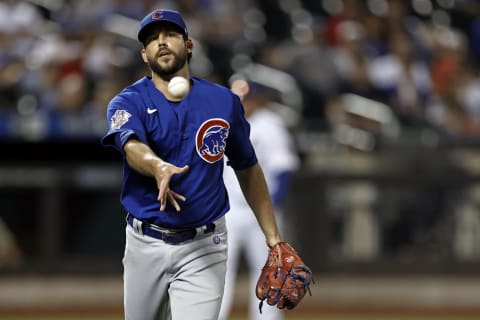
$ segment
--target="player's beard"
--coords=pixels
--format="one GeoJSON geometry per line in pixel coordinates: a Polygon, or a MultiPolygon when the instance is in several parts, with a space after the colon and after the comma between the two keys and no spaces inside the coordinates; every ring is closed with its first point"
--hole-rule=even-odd
{"type": "Polygon", "coordinates": [[[147,57],[148,64],[153,73],[157,74],[160,78],[167,78],[176,73],[183,68],[186,63],[188,59],[187,51],[185,51],[180,55],[170,51],[170,53],[173,57],[173,63],[168,67],[162,67],[158,62],[159,57],[157,53],[154,57],[147,57]]]}

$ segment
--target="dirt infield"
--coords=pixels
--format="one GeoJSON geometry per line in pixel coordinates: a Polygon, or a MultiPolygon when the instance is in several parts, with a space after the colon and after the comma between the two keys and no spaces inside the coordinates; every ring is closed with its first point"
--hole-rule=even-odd
{"type": "MultiPolygon", "coordinates": [[[[312,296],[306,296],[297,308],[286,313],[288,320],[364,320],[428,320],[432,319],[449,320],[463,320],[480,319],[480,277],[440,277],[436,276],[426,277],[379,277],[325,276],[315,275],[315,284],[312,288],[312,296]]],[[[30,276],[0,277],[0,320],[26,320],[63,319],[67,320],[86,319],[94,319],[114,320],[122,318],[123,290],[121,275],[91,277],[62,277],[56,276],[40,277],[30,276]]],[[[250,292],[247,279],[243,276],[238,282],[232,320],[246,319],[247,302],[250,292]]]]}
{"type": "MultiPolygon", "coordinates": [[[[478,315],[431,315],[427,316],[423,315],[403,315],[381,314],[367,314],[345,315],[320,314],[314,315],[305,315],[294,313],[286,316],[285,320],[474,320],[478,319],[478,315]]],[[[86,314],[81,316],[68,314],[59,314],[57,315],[4,315],[0,318],[3,320],[82,320],[86,319],[93,320],[122,320],[122,315],[108,315],[86,314]]],[[[234,315],[228,320],[248,320],[248,318],[244,315],[234,315]]]]}

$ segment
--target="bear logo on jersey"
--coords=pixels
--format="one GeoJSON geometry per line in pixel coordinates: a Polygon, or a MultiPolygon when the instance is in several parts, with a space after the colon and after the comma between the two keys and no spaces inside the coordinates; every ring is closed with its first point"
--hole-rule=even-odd
{"type": "Polygon", "coordinates": [[[121,128],[128,120],[131,116],[131,115],[128,111],[124,110],[116,110],[114,114],[111,118],[111,129],[113,130],[117,130],[121,128]]]}
{"type": "Polygon", "coordinates": [[[209,163],[214,163],[222,158],[226,147],[226,140],[228,136],[230,126],[228,122],[219,118],[213,118],[202,123],[196,134],[196,148],[197,152],[202,159],[209,163]]]}

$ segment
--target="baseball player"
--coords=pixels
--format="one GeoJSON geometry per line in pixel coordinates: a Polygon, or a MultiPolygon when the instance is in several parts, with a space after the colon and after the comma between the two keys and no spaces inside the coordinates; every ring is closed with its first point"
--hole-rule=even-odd
{"type": "MultiPolygon", "coordinates": [[[[292,139],[281,117],[270,109],[272,89],[250,80],[238,79],[231,84],[232,91],[241,97],[245,110],[245,114],[251,126],[250,138],[255,148],[258,160],[262,167],[271,195],[274,207],[279,209],[287,189],[290,175],[299,165],[299,160],[294,148],[292,139]]],[[[258,272],[265,263],[265,258],[268,253],[268,247],[257,245],[262,241],[263,235],[250,209],[236,180],[234,172],[231,168],[225,167],[224,178],[230,201],[230,211],[226,218],[227,227],[229,231],[228,242],[228,255],[225,290],[219,320],[226,320],[231,308],[240,254],[244,252],[249,272],[249,287],[254,290],[258,277],[258,272]]],[[[265,305],[261,315],[258,311],[258,301],[253,294],[249,301],[249,320],[283,320],[283,312],[274,306],[265,305]]]]}
{"type": "Polygon", "coordinates": [[[266,183],[253,147],[249,140],[250,128],[246,120],[240,99],[227,88],[190,75],[189,62],[194,47],[182,16],[176,11],[159,9],[150,13],[141,21],[137,39],[144,45],[140,55],[151,71],[151,75],[140,79],[123,90],[110,101],[107,111],[109,130],[102,139],[102,145],[115,147],[123,156],[123,182],[120,200],[127,213],[126,244],[123,260],[124,272],[124,301],[125,319],[135,320],[166,319],[180,320],[189,319],[218,319],[224,288],[227,253],[227,230],[224,216],[229,210],[229,202],[223,179],[224,155],[228,156],[230,166],[234,169],[242,189],[263,231],[264,239],[258,246],[273,246],[281,242],[266,183]],[[183,98],[173,96],[168,90],[169,79],[179,75],[189,80],[189,93],[183,98]]]}

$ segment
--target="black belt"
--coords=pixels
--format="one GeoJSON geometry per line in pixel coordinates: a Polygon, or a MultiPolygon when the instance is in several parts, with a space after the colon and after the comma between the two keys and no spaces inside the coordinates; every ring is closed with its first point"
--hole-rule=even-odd
{"type": "Polygon", "coordinates": [[[209,223],[203,226],[196,228],[183,229],[175,230],[167,230],[153,224],[136,219],[132,214],[128,214],[126,219],[129,225],[136,229],[134,222],[135,219],[140,222],[141,232],[146,235],[150,236],[154,238],[162,240],[166,243],[171,244],[176,244],[190,240],[195,237],[199,230],[202,230],[204,234],[212,233],[215,229],[215,223],[209,223]]]}

